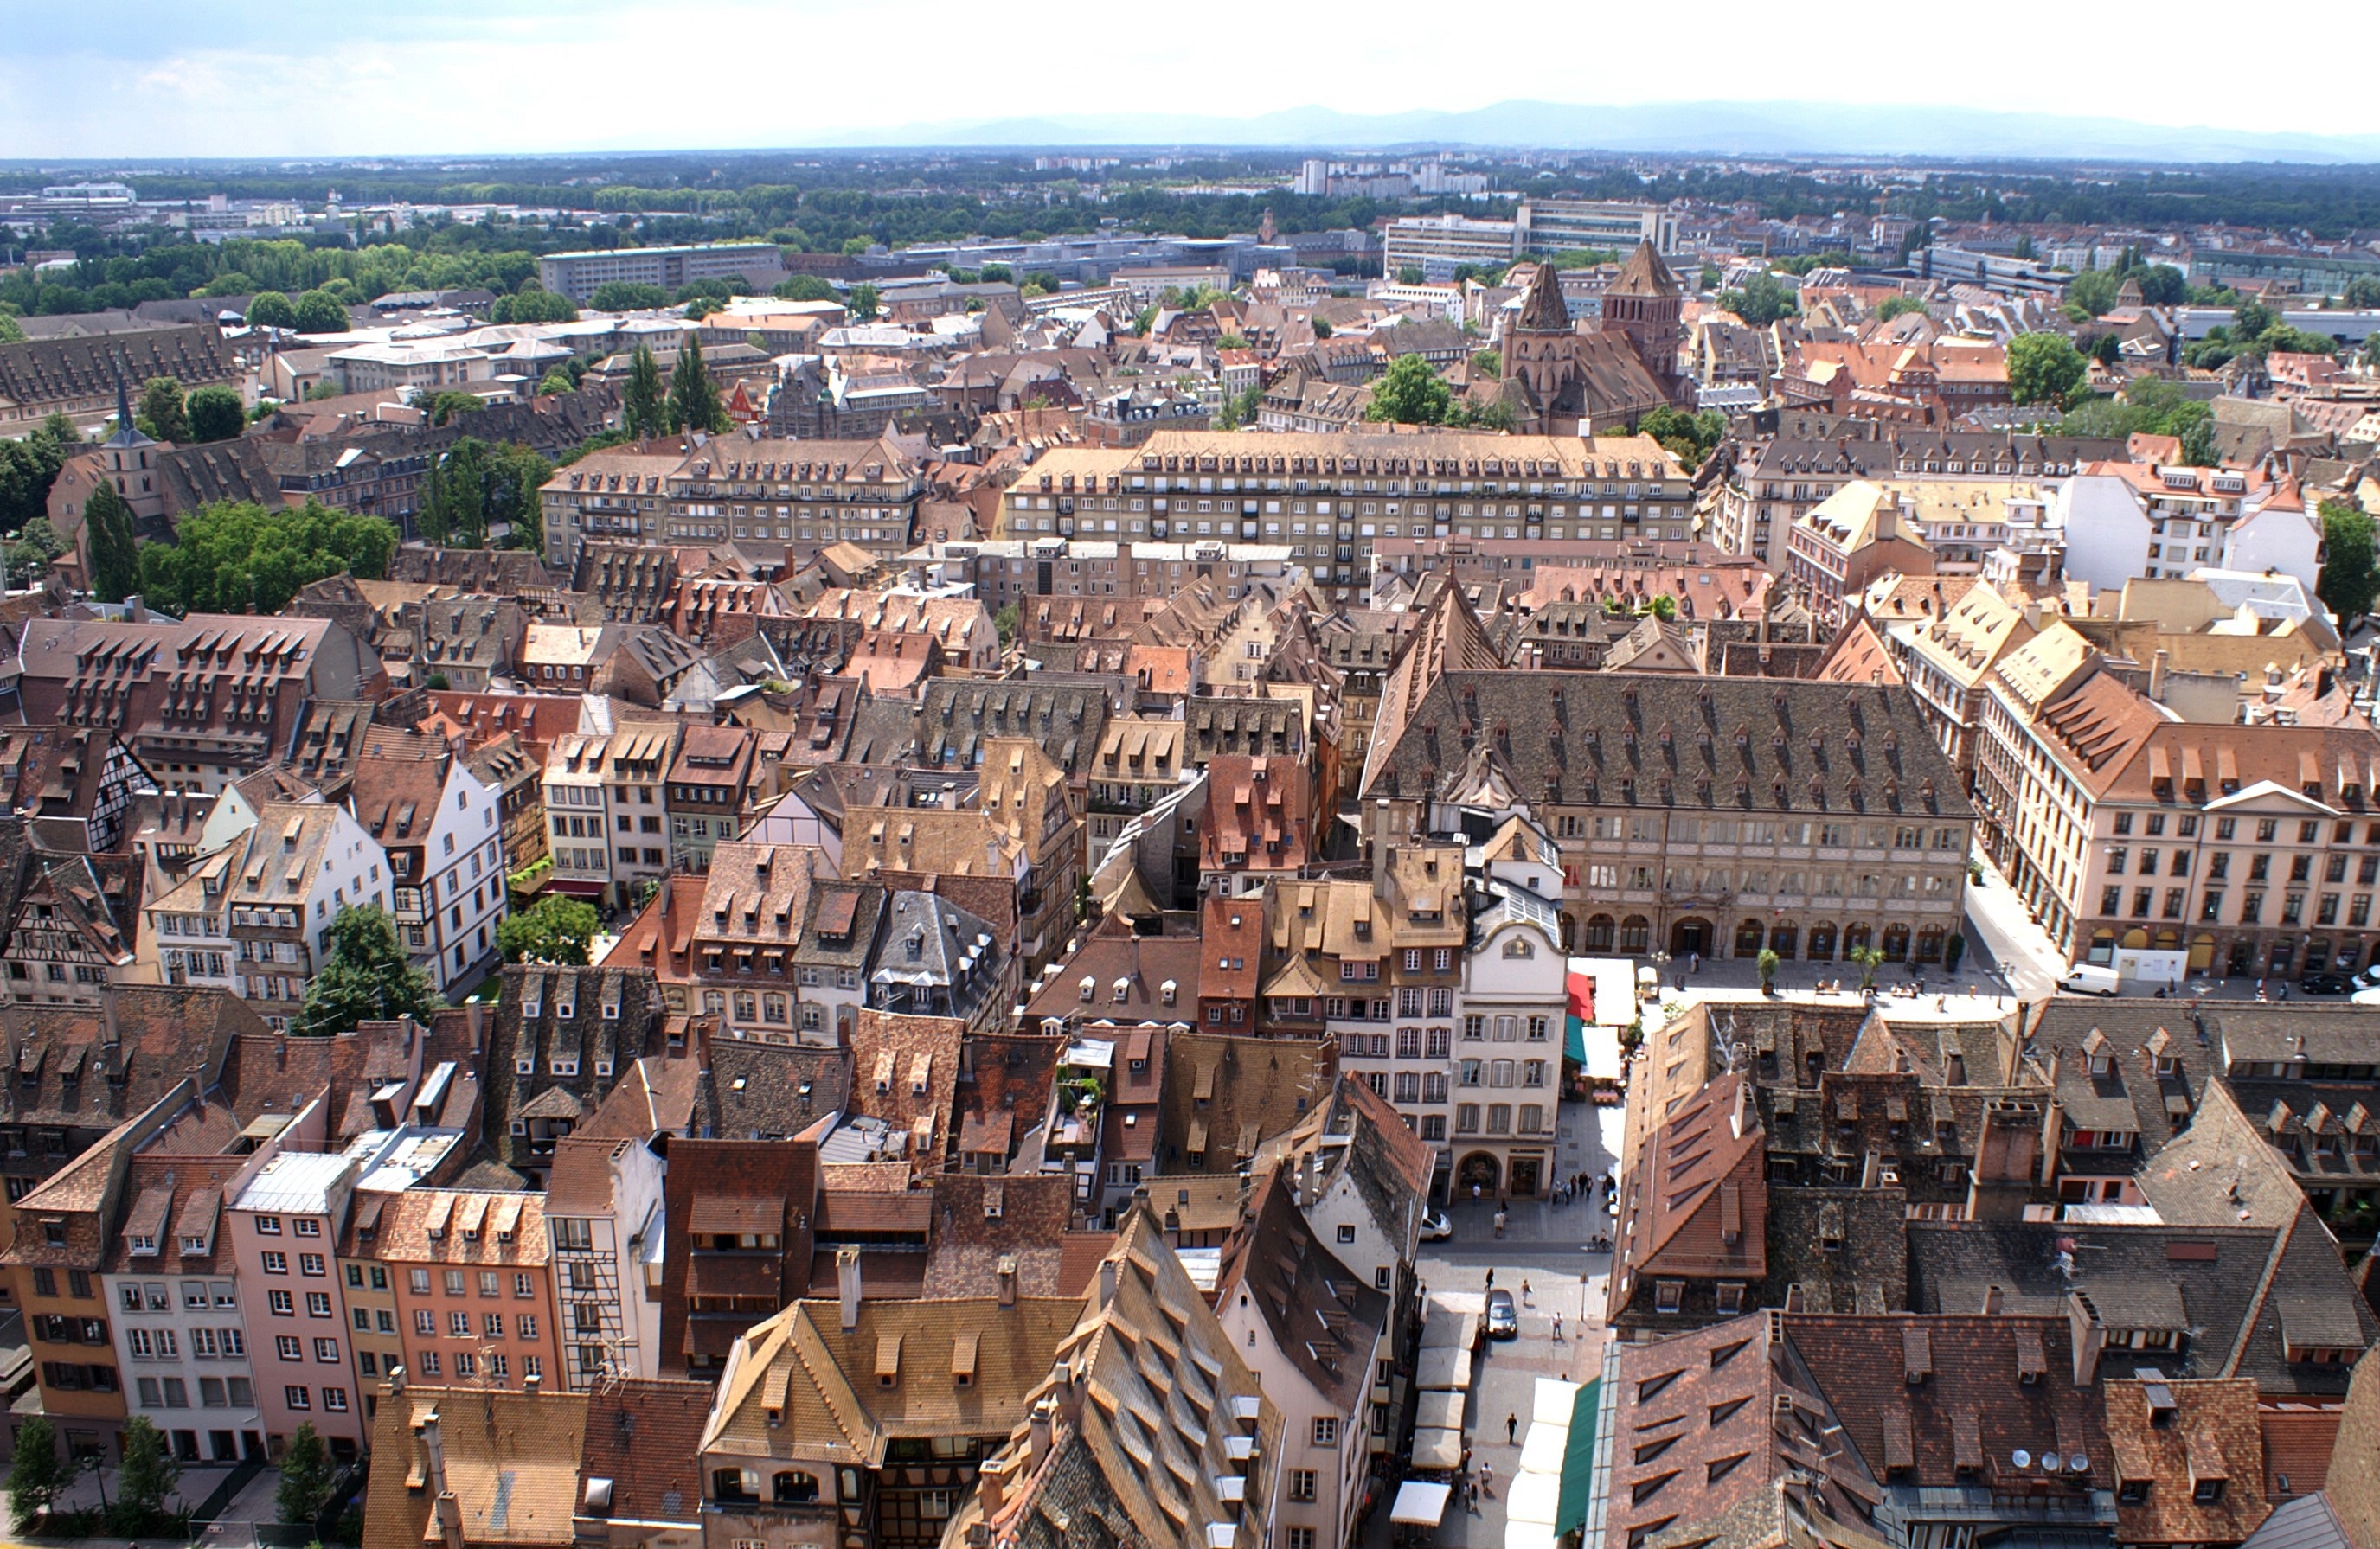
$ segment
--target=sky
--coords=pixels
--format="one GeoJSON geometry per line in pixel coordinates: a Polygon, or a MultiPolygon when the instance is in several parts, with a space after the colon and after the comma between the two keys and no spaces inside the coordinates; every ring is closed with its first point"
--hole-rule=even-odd
{"type": "MultiPolygon", "coordinates": [[[[1811,102],[1850,88],[1863,100],[2325,135],[2380,134],[2380,99],[2350,67],[2342,90],[2240,90],[2238,79],[2094,24],[2054,26],[2022,7],[1988,13],[1945,6],[1894,6],[1865,24],[1813,21],[1770,1],[1710,0],[1686,13],[1674,6],[1552,3],[1497,11],[1485,28],[1440,0],[1379,0],[1327,12],[1350,25],[1310,34],[1272,30],[1252,8],[1245,40],[1231,42],[1232,11],[1139,5],[1086,6],[1080,30],[1047,6],[1013,12],[975,0],[710,0],[698,6],[638,0],[400,0],[392,6],[269,0],[6,0],[0,67],[0,155],[14,159],[482,153],[868,143],[871,128],[1031,116],[1160,111],[1237,116],[1313,105],[1352,112],[1474,108],[1513,99],[1608,104],[1716,100],[1811,102]],[[2174,91],[2148,88],[2168,59],[2174,91]]],[[[2322,52],[2307,40],[2368,37],[2368,0],[2301,0],[2289,13],[2291,78],[2322,52]]],[[[2135,19],[2200,38],[2238,29],[2237,14],[2204,0],[2175,0],[2135,19]]]]}

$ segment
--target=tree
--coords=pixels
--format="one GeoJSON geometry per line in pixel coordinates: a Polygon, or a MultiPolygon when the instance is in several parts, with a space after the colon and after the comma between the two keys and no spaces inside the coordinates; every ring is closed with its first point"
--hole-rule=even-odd
{"type": "Polygon", "coordinates": [[[1021,614],[1017,605],[1013,602],[1002,607],[995,616],[995,625],[1000,639],[1003,647],[1014,641],[1021,623],[1021,614]]]}
{"type": "Polygon", "coordinates": [[[848,238],[842,244],[841,252],[844,258],[856,258],[866,255],[875,244],[869,236],[855,236],[848,238]]]}
{"type": "Polygon", "coordinates": [[[107,480],[97,481],[84,506],[84,544],[91,596],[100,602],[118,603],[140,588],[141,560],[131,508],[107,480]]]}
{"type": "Polygon", "coordinates": [[[2380,309],[2380,277],[2363,275],[2349,280],[2340,297],[2345,308],[2356,309],[2380,309]]]}
{"type": "Polygon", "coordinates": [[[1327,319],[1317,316],[1309,319],[1310,327],[1317,340],[1330,338],[1333,331],[1332,325],[1327,319]]]}
{"type": "Polygon", "coordinates": [[[1225,398],[1214,418],[1214,429],[1226,430],[1238,429],[1257,423],[1264,390],[1261,383],[1255,383],[1243,390],[1225,398]]]}
{"type": "Polygon", "coordinates": [[[0,311],[0,344],[25,343],[25,333],[14,315],[0,311]]]}
{"type": "Polygon", "coordinates": [[[1489,348],[1481,348],[1474,352],[1470,358],[1472,368],[1475,374],[1483,377],[1500,378],[1502,374],[1502,356],[1500,350],[1489,348]]]}
{"type": "Polygon", "coordinates": [[[819,276],[808,274],[796,274],[780,283],[772,288],[771,295],[778,299],[799,302],[827,301],[833,299],[835,293],[831,284],[819,276]]]}
{"type": "Polygon", "coordinates": [[[1779,952],[1765,947],[1757,954],[1755,962],[1764,994],[1772,992],[1775,976],[1781,961],[1779,952]]]}
{"type": "Polygon", "coordinates": [[[1926,302],[1917,296],[1897,296],[1886,299],[1876,310],[1878,321],[1889,321],[1904,314],[1927,312],[1926,302]]]}
{"type": "Polygon", "coordinates": [[[662,436],[666,430],[662,388],[659,369],[649,346],[639,344],[632,358],[623,399],[623,425],[633,440],[645,440],[662,436]]]}
{"type": "Polygon", "coordinates": [[[710,380],[703,360],[698,333],[689,332],[681,346],[669,390],[668,418],[672,430],[719,434],[730,428],[730,421],[714,382],[710,380]]]}
{"type": "Polygon", "coordinates": [[[6,554],[7,579],[13,586],[30,586],[37,582],[66,547],[47,519],[38,517],[27,523],[8,544],[6,554]]]}
{"type": "Polygon", "coordinates": [[[178,444],[187,443],[191,438],[183,389],[178,380],[162,375],[146,381],[135,411],[135,420],[144,431],[158,441],[178,444]]]}
{"type": "Polygon", "coordinates": [[[329,290],[314,289],[304,293],[296,299],[297,330],[303,333],[336,333],[347,332],[352,323],[346,309],[329,290]]]}
{"type": "Polygon", "coordinates": [[[216,383],[198,389],[187,397],[185,407],[189,440],[198,443],[229,440],[239,435],[247,423],[246,410],[237,389],[216,383]]]}
{"type": "Polygon", "coordinates": [[[1674,620],[1678,607],[1673,597],[1666,592],[1652,597],[1646,611],[1654,617],[1665,622],[1674,620]]]}
{"type": "Polygon", "coordinates": [[[2087,378],[2087,365],[2070,340],[2056,333],[2032,333],[2017,335],[2007,346],[2006,360],[2012,398],[2017,405],[2044,405],[2061,409],[2072,402],[2087,378]]]}
{"type": "Polygon", "coordinates": [[[558,367],[549,370],[537,385],[537,393],[541,396],[576,392],[576,386],[565,370],[558,367]]]}
{"type": "Polygon", "coordinates": [[[276,290],[266,290],[256,293],[250,299],[245,314],[246,321],[252,326],[294,331],[298,325],[298,314],[287,295],[276,290]]]}
{"type": "Polygon", "coordinates": [[[584,965],[589,962],[589,944],[600,926],[600,916],[593,906],[557,893],[542,899],[533,909],[508,916],[498,926],[497,940],[505,962],[531,962],[555,964],[584,965]]]}
{"type": "Polygon", "coordinates": [[[669,294],[660,285],[613,280],[598,285],[590,296],[589,304],[594,310],[608,312],[654,309],[669,304],[669,294]]]}
{"type": "Polygon", "coordinates": [[[457,440],[433,466],[434,478],[426,480],[423,496],[417,508],[417,526],[430,543],[476,549],[484,547],[488,525],[486,506],[488,471],[486,444],[476,438],[466,436],[457,440]]]}
{"type": "Polygon", "coordinates": [[[311,1528],[328,1506],[334,1481],[334,1469],[325,1446],[310,1422],[301,1422],[291,1437],[279,1462],[280,1480],[276,1502],[278,1517],[285,1525],[311,1528]]]}
{"type": "Polygon", "coordinates": [[[327,1036],[348,1031],[363,1021],[387,1021],[408,1015],[426,1025],[439,1002],[428,974],[409,963],[388,911],[377,904],[341,907],[331,925],[332,951],[310,985],[293,1031],[302,1035],[327,1036]]]}
{"type": "Polygon", "coordinates": [[[180,1477],[180,1466],[171,1454],[164,1435],[146,1415],[134,1415],[126,1427],[116,1481],[117,1496],[106,1512],[108,1532],[129,1539],[159,1532],[174,1517],[169,1507],[180,1477]]]}
{"type": "Polygon", "coordinates": [[[2376,593],[2380,593],[2380,572],[2375,572],[2375,520],[2356,505],[2337,499],[2322,502],[2323,564],[2317,581],[2317,593],[2343,631],[2370,611],[2376,593]]]}
{"type": "Polygon", "coordinates": [[[874,319],[879,307],[880,294],[878,287],[872,284],[863,282],[853,286],[848,294],[847,309],[853,320],[863,321],[874,319]]]}
{"type": "Polygon", "coordinates": [[[1750,278],[1742,289],[1726,292],[1719,298],[1721,309],[1734,313],[1748,326],[1764,327],[1798,312],[1798,292],[1772,274],[1764,272],[1750,278]]]}
{"type": "Polygon", "coordinates": [[[1419,286],[1426,283],[1426,273],[1420,265],[1405,264],[1400,266],[1397,277],[1399,284],[1410,286],[1419,286]]]}
{"type": "Polygon", "coordinates": [[[1451,405],[1451,388],[1420,355],[1406,355],[1396,359],[1374,387],[1372,400],[1366,413],[1366,420],[1417,425],[1439,425],[1446,423],[1451,405]]]}
{"type": "Polygon", "coordinates": [[[476,394],[457,390],[449,389],[439,392],[425,404],[432,426],[443,426],[459,414],[476,413],[485,406],[485,401],[476,394]]]}
{"type": "Polygon", "coordinates": [[[1619,261],[1619,254],[1611,250],[1590,248],[1566,248],[1555,251],[1549,261],[1556,270],[1574,270],[1594,268],[1619,261]]]}
{"type": "Polygon", "coordinates": [[[2035,258],[2035,249],[2034,240],[2030,235],[2020,235],[2016,239],[2013,249],[2013,257],[2018,260],[2029,261],[2035,258]]]}
{"type": "MultiPolygon", "coordinates": [[[[277,613],[306,584],[344,572],[366,579],[383,579],[398,541],[395,527],[384,518],[333,510],[310,500],[297,511],[276,510],[269,514],[254,502],[224,502],[200,507],[182,517],[174,542],[151,544],[139,549],[140,590],[152,604],[176,612],[277,613]]],[[[93,554],[94,594],[103,594],[96,580],[100,564],[93,554]]]]}
{"type": "Polygon", "coordinates": [[[563,322],[577,321],[577,308],[565,296],[546,291],[534,278],[523,280],[519,290],[510,296],[499,296],[491,310],[491,322],[519,324],[543,322],[563,322]]]}
{"type": "Polygon", "coordinates": [[[1665,405],[1645,414],[1636,424],[1637,433],[1652,437],[1691,468],[1697,467],[1728,431],[1724,415],[1715,409],[1690,413],[1665,405]]]}
{"type": "Polygon", "coordinates": [[[17,1430],[13,1459],[6,1482],[11,1511],[19,1523],[30,1523],[34,1518],[51,1510],[58,1497],[70,1486],[75,1472],[60,1458],[54,1424],[46,1416],[38,1413],[28,1416],[17,1430]]]}
{"type": "Polygon", "coordinates": [[[1873,988],[1877,971],[1886,960],[1886,955],[1880,947],[1869,946],[1852,950],[1845,954],[1848,959],[1858,963],[1862,969],[1862,989],[1873,988]]]}

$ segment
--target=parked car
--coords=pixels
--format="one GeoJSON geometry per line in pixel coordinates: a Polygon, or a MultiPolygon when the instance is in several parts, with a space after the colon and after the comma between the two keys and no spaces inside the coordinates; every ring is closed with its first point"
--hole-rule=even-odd
{"type": "Polygon", "coordinates": [[[2380,989],[2380,961],[2353,974],[2353,981],[2358,989],[2380,989]]]}
{"type": "Polygon", "coordinates": [[[1420,1223],[1419,1236],[1422,1240],[1428,1241],[1445,1240],[1452,1236],[1452,1229],[1450,1219],[1440,1212],[1425,1210],[1420,1223]]]}
{"type": "Polygon", "coordinates": [[[2350,976],[2342,974],[2325,972],[2306,974],[2300,980],[2300,993],[2310,996],[2331,996],[2350,994],[2358,987],[2350,976]]]}
{"type": "Polygon", "coordinates": [[[2114,969],[2090,964],[2082,964],[2072,967],[2060,982],[2060,988],[2070,993],[2114,997],[2120,993],[2122,986],[2119,974],[2114,969]]]}
{"type": "Polygon", "coordinates": [[[1515,1339],[1519,1332],[1516,1305],[1511,1291],[1500,1289],[1488,1291],[1486,1307],[1486,1333],[1490,1339],[1515,1339]]]}

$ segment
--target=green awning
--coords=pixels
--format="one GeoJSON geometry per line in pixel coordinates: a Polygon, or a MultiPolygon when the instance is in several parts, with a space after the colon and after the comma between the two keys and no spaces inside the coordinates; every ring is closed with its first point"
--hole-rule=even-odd
{"type": "Polygon", "coordinates": [[[1576,1397],[1568,1434],[1555,1529],[1557,1535],[1585,1529],[1591,1500],[1600,1383],[1599,1377],[1583,1384],[1576,1397]]]}
{"type": "Polygon", "coordinates": [[[1583,1067],[1585,1063],[1585,1048],[1583,1019],[1573,1013],[1567,1016],[1563,1057],[1567,1062],[1583,1067]]]}

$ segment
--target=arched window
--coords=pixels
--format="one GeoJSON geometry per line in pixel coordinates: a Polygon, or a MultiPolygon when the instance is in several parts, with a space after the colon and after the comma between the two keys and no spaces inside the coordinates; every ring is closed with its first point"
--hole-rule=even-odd
{"type": "Polygon", "coordinates": [[[1755,918],[1747,918],[1740,924],[1735,938],[1734,953],[1739,957],[1755,956],[1762,947],[1764,933],[1762,922],[1755,918]]]}
{"type": "Polygon", "coordinates": [[[1643,915],[1631,915],[1621,922],[1619,938],[1619,949],[1622,953],[1640,954],[1649,950],[1650,922],[1643,915]]]}
{"type": "Polygon", "coordinates": [[[1906,924],[1896,923],[1888,926],[1883,934],[1882,950],[1888,961],[1900,962],[1906,960],[1909,954],[1912,932],[1906,924]]]}
{"type": "Polygon", "coordinates": [[[772,1480],[772,1500],[782,1504],[803,1504],[817,1501],[820,1491],[819,1480],[813,1474],[798,1470],[777,1471],[772,1480]]]}
{"type": "Polygon", "coordinates": [[[1834,957],[1837,938],[1837,927],[1831,923],[1823,923],[1811,926],[1807,956],[1812,961],[1829,961],[1834,957]]]}
{"type": "Polygon", "coordinates": [[[1585,925],[1583,949],[1588,952],[1608,952],[1612,950],[1615,938],[1615,925],[1612,915],[1598,914],[1589,917],[1585,925]]]}
{"type": "Polygon", "coordinates": [[[751,1501],[754,1497],[747,1486],[745,1470],[739,1468],[730,1467],[714,1470],[712,1480],[712,1495],[715,1499],[722,1501],[751,1501]]]}

